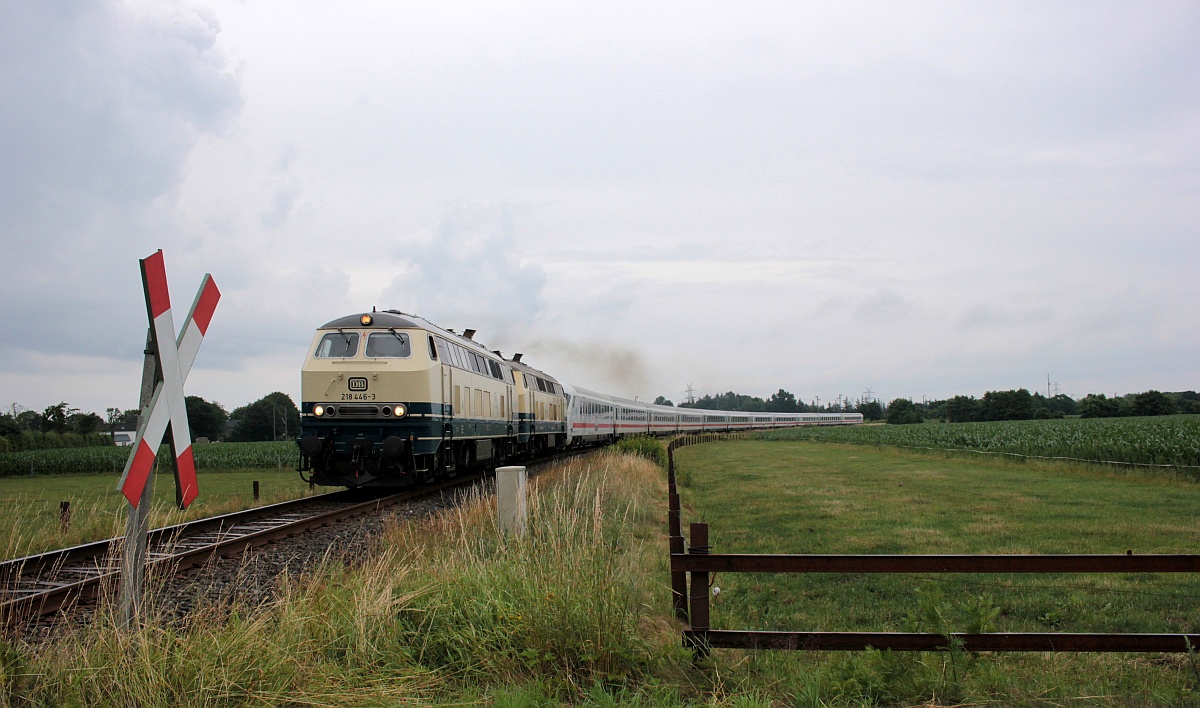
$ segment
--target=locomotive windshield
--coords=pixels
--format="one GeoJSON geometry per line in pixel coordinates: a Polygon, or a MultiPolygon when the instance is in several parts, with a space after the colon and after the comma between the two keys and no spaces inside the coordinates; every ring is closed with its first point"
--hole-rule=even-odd
{"type": "Polygon", "coordinates": [[[408,358],[411,353],[409,334],[399,333],[392,330],[386,332],[374,332],[368,335],[365,352],[366,357],[408,358]]]}
{"type": "Polygon", "coordinates": [[[356,332],[345,333],[340,330],[336,333],[329,333],[323,336],[317,347],[314,357],[319,358],[350,358],[356,355],[360,335],[356,332]]]}

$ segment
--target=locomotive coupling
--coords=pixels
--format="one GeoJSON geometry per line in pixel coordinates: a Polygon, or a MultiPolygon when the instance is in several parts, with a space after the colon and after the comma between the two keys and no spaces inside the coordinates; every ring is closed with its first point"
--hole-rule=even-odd
{"type": "Polygon", "coordinates": [[[316,436],[310,435],[300,439],[299,445],[302,453],[307,457],[314,458],[320,455],[324,447],[325,440],[316,436]]]}
{"type": "Polygon", "coordinates": [[[405,444],[405,440],[397,436],[388,436],[383,440],[382,449],[383,455],[388,458],[395,458],[400,457],[403,453],[405,444]]]}

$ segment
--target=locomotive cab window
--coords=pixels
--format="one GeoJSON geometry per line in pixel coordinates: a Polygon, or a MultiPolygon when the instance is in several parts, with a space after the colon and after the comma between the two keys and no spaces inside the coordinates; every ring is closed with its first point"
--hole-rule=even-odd
{"type": "Polygon", "coordinates": [[[411,354],[411,342],[408,334],[391,331],[387,332],[373,332],[368,335],[365,352],[366,357],[383,358],[408,358],[411,354]]]}
{"type": "Polygon", "coordinates": [[[318,345],[314,354],[315,358],[350,358],[355,356],[358,348],[359,336],[358,332],[332,332],[323,336],[318,345]]]}

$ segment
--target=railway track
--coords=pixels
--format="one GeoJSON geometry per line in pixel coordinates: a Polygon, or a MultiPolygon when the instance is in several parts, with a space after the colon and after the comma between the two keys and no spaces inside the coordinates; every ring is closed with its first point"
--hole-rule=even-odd
{"type": "MultiPolygon", "coordinates": [[[[474,482],[484,477],[486,473],[477,473],[417,489],[363,500],[363,490],[344,490],[155,529],[149,532],[147,562],[149,567],[165,569],[172,573],[202,565],[215,556],[229,555],[354,517],[372,513],[403,502],[474,482]]],[[[51,614],[71,604],[96,598],[107,588],[114,587],[120,573],[120,554],[124,538],[113,538],[59,550],[0,562],[0,627],[12,626],[37,616],[51,614]]]]}

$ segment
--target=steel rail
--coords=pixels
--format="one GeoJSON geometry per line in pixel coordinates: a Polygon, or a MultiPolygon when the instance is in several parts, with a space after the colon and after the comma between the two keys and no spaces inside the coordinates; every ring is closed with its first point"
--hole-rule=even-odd
{"type": "MultiPolygon", "coordinates": [[[[474,482],[486,476],[482,472],[358,503],[348,503],[358,490],[343,490],[159,528],[150,532],[149,567],[169,568],[172,572],[202,565],[214,556],[232,554],[351,517],[372,512],[405,501],[474,482]],[[318,506],[323,503],[346,503],[337,509],[304,511],[306,507],[318,506]]],[[[105,585],[119,577],[117,557],[124,538],[110,539],[11,560],[0,563],[0,627],[15,624],[34,616],[50,614],[73,602],[97,597],[105,585]],[[76,580],[62,580],[63,576],[80,578],[76,580]]]]}

